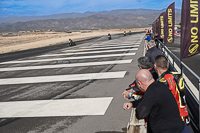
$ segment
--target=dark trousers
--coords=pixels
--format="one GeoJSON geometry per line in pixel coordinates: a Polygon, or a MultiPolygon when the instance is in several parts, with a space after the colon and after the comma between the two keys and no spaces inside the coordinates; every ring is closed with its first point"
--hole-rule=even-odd
{"type": "Polygon", "coordinates": [[[180,133],[191,133],[187,125],[185,125],[184,130],[180,133]]]}

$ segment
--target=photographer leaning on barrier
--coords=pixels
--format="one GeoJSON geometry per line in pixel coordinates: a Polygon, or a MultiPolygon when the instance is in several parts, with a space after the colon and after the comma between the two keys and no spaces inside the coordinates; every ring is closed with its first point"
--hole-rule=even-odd
{"type": "MultiPolygon", "coordinates": [[[[144,93],[140,91],[136,84],[136,81],[134,81],[134,82],[130,84],[128,89],[124,90],[125,91],[121,94],[123,95],[126,100],[127,98],[127,100],[132,98],[134,100],[138,100],[142,98],[144,94],[144,93]]],[[[155,80],[157,80],[158,76],[153,67],[152,69],[150,65],[151,64],[150,59],[151,58],[147,57],[143,56],[143,57],[138,58],[138,66],[141,71],[141,69],[145,69],[149,70],[155,80]]]]}

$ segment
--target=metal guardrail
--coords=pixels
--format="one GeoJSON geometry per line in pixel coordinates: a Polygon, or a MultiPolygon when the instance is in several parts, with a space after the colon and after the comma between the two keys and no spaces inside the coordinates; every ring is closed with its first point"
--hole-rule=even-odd
{"type": "MultiPolygon", "coordinates": [[[[174,54],[159,40],[158,41],[162,48],[162,50],[165,54],[170,64],[173,68],[175,71],[179,71],[181,73],[184,80],[186,84],[185,85],[186,88],[189,95],[187,95],[187,104],[188,104],[191,121],[191,127],[195,133],[200,131],[200,117],[199,119],[200,114],[200,101],[199,103],[200,97],[200,77],[195,73],[185,64],[174,54]],[[188,70],[199,82],[199,91],[198,90],[191,82],[184,73],[184,68],[188,70]],[[175,59],[181,64],[180,69],[178,66],[175,61],[175,59]],[[191,84],[187,85],[189,81],[190,83],[191,84]],[[197,94],[199,93],[199,97],[197,94]],[[193,90],[189,89],[192,88],[193,90]]],[[[135,109],[133,108],[130,119],[130,121],[127,126],[127,133],[131,133],[136,132],[138,133],[145,132],[145,124],[143,123],[144,124],[135,123],[135,121],[137,122],[138,120],[134,118],[135,113],[135,109]]],[[[145,51],[145,46],[144,49],[145,51]]]]}
{"type": "MultiPolygon", "coordinates": [[[[184,71],[183,71],[185,67],[197,80],[198,78],[199,82],[199,89],[200,91],[200,77],[195,73],[185,64],[174,54],[159,40],[158,40],[162,47],[163,48],[167,51],[167,55],[168,54],[170,53],[172,56],[172,60],[173,58],[172,63],[173,68],[175,68],[175,57],[180,64],[181,64],[181,69],[180,67],[182,76],[184,79],[184,71]]],[[[194,96],[194,98],[197,102],[198,103],[200,98],[200,94],[199,97],[194,96]]],[[[165,52],[164,50],[163,52],[165,52]]]]}
{"type": "Polygon", "coordinates": [[[190,82],[189,86],[187,83],[185,86],[190,95],[187,97],[190,97],[189,102],[188,102],[186,103],[193,105],[191,106],[190,107],[190,111],[194,113],[192,116],[192,120],[193,118],[194,120],[192,123],[195,129],[200,130],[200,118],[199,119],[200,113],[200,77],[195,73],[185,64],[174,54],[159,40],[158,41],[161,46],[161,50],[164,52],[167,57],[169,62],[171,62],[171,66],[172,66],[174,70],[179,71],[182,75],[183,78],[186,83],[190,82]],[[199,90],[194,86],[184,73],[184,68],[188,70],[188,72],[189,72],[198,80],[199,84],[199,90]],[[197,112],[194,108],[195,108],[194,104],[196,104],[197,104],[198,108],[198,114],[194,112],[197,112]],[[180,69],[177,64],[176,66],[175,58],[180,64],[180,69]],[[195,103],[190,103],[190,102],[197,102],[195,103]],[[199,129],[197,129],[198,127],[199,129]],[[178,69],[180,70],[177,70],[178,69]],[[190,89],[191,88],[193,89],[190,89]]]}

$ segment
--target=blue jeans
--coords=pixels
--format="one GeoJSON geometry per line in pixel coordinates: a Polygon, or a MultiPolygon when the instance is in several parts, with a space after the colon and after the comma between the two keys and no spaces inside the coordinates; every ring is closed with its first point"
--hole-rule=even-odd
{"type": "Polygon", "coordinates": [[[185,125],[184,130],[180,133],[191,133],[187,125],[185,125]]]}

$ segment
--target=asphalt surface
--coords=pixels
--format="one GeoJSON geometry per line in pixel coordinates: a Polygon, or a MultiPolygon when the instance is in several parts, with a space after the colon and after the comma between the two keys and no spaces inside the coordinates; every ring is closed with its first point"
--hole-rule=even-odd
{"type": "MultiPolygon", "coordinates": [[[[112,40],[107,41],[107,36],[103,36],[86,41],[77,42],[77,46],[69,47],[65,44],[57,46],[48,47],[25,51],[6,54],[0,56],[1,61],[0,68],[32,67],[29,70],[7,70],[0,72],[0,103],[25,101],[48,100],[70,99],[93,98],[102,98],[111,97],[113,98],[108,107],[104,115],[90,115],[68,116],[57,116],[33,117],[22,117],[0,118],[0,133],[56,133],[60,132],[65,133],[77,133],[81,132],[86,133],[125,133],[127,124],[128,124],[130,118],[131,110],[124,111],[122,107],[124,102],[126,101],[121,94],[134,79],[135,74],[138,70],[137,63],[137,59],[143,55],[144,48],[143,43],[144,33],[140,33],[138,34],[134,34],[123,37],[122,34],[112,36],[112,40]],[[126,72],[123,78],[113,78],[82,80],[44,82],[13,84],[9,82],[11,78],[17,79],[26,77],[25,81],[28,78],[35,80],[35,77],[45,77],[65,75],[89,74],[94,73],[118,72],[120,71],[124,71],[126,72]],[[75,63],[86,63],[86,65],[85,66],[71,67],[32,69],[35,66],[39,66],[43,67],[48,65],[53,66],[77,64],[75,63]],[[96,65],[91,66],[87,64],[94,62],[119,61],[124,60],[131,60],[133,61],[131,63],[96,65]],[[135,55],[109,56],[115,54],[131,54],[135,52],[135,55]],[[26,61],[29,60],[44,60],[44,61],[28,62],[19,63],[22,61],[26,61]],[[20,61],[17,63],[4,63],[7,61],[20,61]],[[90,56],[90,58],[77,59],[84,56],[90,56]],[[65,54],[67,53],[75,53],[77,54],[61,55],[57,54],[65,54]],[[71,52],[71,50],[82,50],[77,52],[71,52]],[[109,55],[106,57],[102,57],[94,58],[97,56],[104,56],[109,55]],[[39,56],[41,55],[54,55],[52,56],[39,56]],[[51,59],[51,61],[45,61],[46,59],[51,59]],[[130,50],[135,48],[139,48],[136,50],[130,50]],[[92,52],[90,53],[80,53],[82,52],[92,52]],[[8,80],[8,83],[3,80],[2,79],[8,80]],[[109,51],[107,50],[118,50],[116,51],[109,51]],[[61,58],[67,58],[65,59],[57,60],[61,58]],[[89,48],[94,50],[88,50],[89,48]],[[124,51],[118,51],[124,49],[124,51]]],[[[98,105],[97,105],[90,108],[98,109],[98,105]]],[[[79,106],[77,106],[77,110],[79,110],[79,106]]],[[[48,111],[52,111],[50,107],[48,111]]]]}
{"type": "MultiPolygon", "coordinates": [[[[112,72],[127,71],[123,78],[79,80],[52,82],[13,84],[0,85],[0,103],[12,102],[44,100],[76,99],[89,98],[98,98],[111,97],[113,98],[104,115],[90,115],[68,116],[22,117],[24,118],[19,117],[3,118],[0,119],[0,132],[5,133],[77,133],[81,132],[86,133],[125,133],[127,124],[129,121],[131,110],[125,111],[121,108],[126,101],[121,94],[134,79],[135,74],[138,70],[137,63],[137,59],[143,55],[144,49],[144,43],[143,39],[145,35],[144,33],[137,33],[124,37],[123,34],[112,35],[112,40],[107,41],[107,36],[102,36],[77,42],[77,46],[70,47],[66,44],[52,46],[0,55],[0,66],[1,70],[6,68],[27,67],[32,67],[28,70],[22,70],[0,71],[0,84],[3,84],[1,79],[5,79],[29,77],[30,78],[46,76],[46,77],[64,75],[89,74],[93,73],[112,72]],[[132,60],[132,62],[130,63],[98,65],[86,65],[93,62],[119,61],[125,60],[132,60]],[[42,61],[18,63],[10,63],[6,64],[5,62],[13,61],[44,60],[47,59],[51,59],[51,61],[42,61]],[[85,66],[69,67],[56,67],[61,65],[71,65],[79,63],[85,63],[85,66]],[[49,65],[56,68],[31,69],[35,66],[39,66],[43,67],[49,65]],[[132,53],[136,53],[135,55],[125,56],[108,56],[115,54],[129,54],[132,53]],[[90,58],[85,58],[79,59],[79,57],[83,57],[86,56],[90,56],[90,58]],[[95,58],[95,56],[103,56],[108,55],[107,57],[101,57],[95,58]],[[130,50],[135,48],[139,48],[136,50],[130,50]],[[57,60],[60,58],[67,58],[65,59],[57,60]],[[117,50],[115,51],[107,51],[109,50],[117,50]],[[47,56],[40,56],[42,55],[49,55],[47,56]],[[126,49],[123,51],[119,50],[126,49]]],[[[187,59],[183,59],[183,62],[191,68],[196,74],[200,75],[200,71],[198,68],[200,61],[199,55],[197,55],[187,59]]],[[[175,37],[175,43],[166,45],[173,53],[179,57],[180,45],[180,37],[175,37]]],[[[197,88],[198,86],[198,81],[186,72],[186,73],[197,88]]],[[[91,107],[98,109],[98,105],[91,107]]],[[[77,106],[77,110],[79,110],[79,106],[77,106]]]]}

